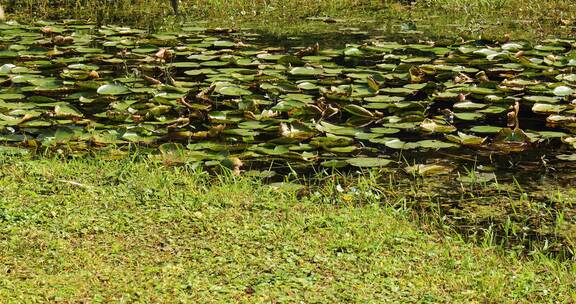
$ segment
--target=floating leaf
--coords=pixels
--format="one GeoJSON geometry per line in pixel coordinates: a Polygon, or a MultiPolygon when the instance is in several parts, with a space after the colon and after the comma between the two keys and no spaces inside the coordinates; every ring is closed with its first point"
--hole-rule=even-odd
{"type": "Polygon", "coordinates": [[[317,129],[320,131],[333,134],[340,135],[354,136],[357,133],[361,132],[361,130],[356,128],[350,127],[340,126],[328,123],[324,121],[317,125],[317,129]]]}
{"type": "Polygon", "coordinates": [[[463,145],[474,146],[479,146],[483,144],[486,140],[488,138],[484,137],[480,137],[472,135],[470,135],[460,132],[459,131],[457,136],[453,135],[446,135],[446,139],[463,145]]]}
{"type": "Polygon", "coordinates": [[[392,160],[383,158],[371,158],[367,157],[361,158],[363,157],[357,157],[359,158],[354,158],[346,160],[350,165],[357,167],[365,167],[363,168],[372,167],[381,167],[386,166],[392,162],[392,160]]]}
{"type": "Polygon", "coordinates": [[[417,164],[415,165],[409,166],[405,168],[405,171],[410,174],[422,176],[429,176],[436,175],[447,174],[453,171],[455,169],[452,167],[442,165],[432,164],[417,164]]]}
{"type": "Polygon", "coordinates": [[[125,95],[131,93],[130,89],[125,86],[121,85],[111,84],[101,85],[97,90],[97,93],[101,95],[125,95]]]}
{"type": "Polygon", "coordinates": [[[556,103],[560,101],[561,100],[557,97],[547,96],[524,96],[523,99],[527,101],[538,103],[556,103]]]}
{"type": "Polygon", "coordinates": [[[485,116],[481,113],[454,113],[454,117],[461,120],[471,121],[475,121],[485,116]]]}
{"type": "Polygon", "coordinates": [[[349,165],[350,164],[346,161],[340,160],[327,160],[329,161],[325,161],[320,164],[321,166],[331,168],[341,168],[349,165]]]}
{"type": "Polygon", "coordinates": [[[289,72],[289,74],[297,76],[314,76],[323,74],[323,71],[320,69],[318,69],[310,67],[294,67],[296,68],[292,68],[289,72]]]}
{"type": "Polygon", "coordinates": [[[364,53],[359,49],[355,47],[350,47],[344,50],[344,55],[350,57],[362,57],[364,53]]]}
{"type": "Polygon", "coordinates": [[[487,107],[487,105],[485,104],[478,103],[467,101],[465,102],[455,103],[453,107],[456,109],[466,110],[477,109],[481,109],[487,107]]]}
{"type": "Polygon", "coordinates": [[[381,134],[395,134],[401,131],[399,129],[391,128],[371,128],[370,131],[374,133],[381,134]]]}
{"type": "Polygon", "coordinates": [[[574,93],[574,89],[571,88],[566,86],[559,86],[555,88],[554,87],[553,94],[557,96],[566,96],[570,95],[574,93]]]}
{"type": "Polygon", "coordinates": [[[522,130],[517,128],[516,129],[504,128],[498,132],[498,133],[495,139],[495,142],[512,142],[529,143],[531,140],[529,136],[522,130]]]}
{"type": "Polygon", "coordinates": [[[470,129],[471,132],[489,134],[494,133],[498,133],[502,128],[503,127],[489,126],[476,126],[470,129]]]}
{"type": "Polygon", "coordinates": [[[421,129],[428,132],[449,133],[453,132],[457,130],[454,126],[447,124],[442,124],[438,123],[433,120],[429,119],[425,119],[420,125],[421,129]]]}
{"type": "Polygon", "coordinates": [[[379,95],[377,96],[364,98],[365,101],[375,103],[393,103],[402,101],[406,98],[405,97],[397,96],[379,95]]]}
{"type": "Polygon", "coordinates": [[[351,104],[347,105],[342,108],[347,112],[355,116],[370,118],[374,117],[374,114],[362,107],[357,105],[351,104]]]}
{"type": "Polygon", "coordinates": [[[72,106],[68,104],[59,104],[55,106],[54,110],[55,116],[60,117],[83,117],[83,115],[79,110],[72,106]]]}
{"type": "Polygon", "coordinates": [[[551,113],[559,113],[567,109],[567,106],[561,105],[556,105],[540,103],[535,103],[532,108],[532,111],[536,113],[550,114],[551,113]]]}
{"type": "Polygon", "coordinates": [[[229,86],[223,86],[217,90],[218,93],[223,95],[230,96],[241,96],[252,95],[252,92],[248,90],[239,87],[229,86]]]}
{"type": "Polygon", "coordinates": [[[557,155],[556,157],[561,160],[568,161],[576,161],[576,154],[572,154],[566,155],[567,154],[563,154],[561,155],[557,155]]]}
{"type": "Polygon", "coordinates": [[[450,148],[460,147],[458,145],[451,143],[444,142],[437,140],[422,140],[415,143],[420,147],[425,148],[437,149],[450,148]]]}
{"type": "Polygon", "coordinates": [[[545,139],[552,138],[560,138],[565,137],[569,134],[563,133],[565,132],[549,131],[537,131],[536,133],[543,138],[547,138],[545,139]]]}

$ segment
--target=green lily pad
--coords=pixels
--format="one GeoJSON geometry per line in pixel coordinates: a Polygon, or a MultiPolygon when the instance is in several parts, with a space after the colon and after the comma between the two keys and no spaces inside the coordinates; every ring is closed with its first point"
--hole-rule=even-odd
{"type": "Polygon", "coordinates": [[[401,131],[399,130],[401,129],[391,128],[383,128],[377,127],[375,128],[371,128],[370,131],[374,133],[381,134],[395,134],[401,131]]]}
{"type": "Polygon", "coordinates": [[[453,132],[457,130],[457,128],[451,125],[447,124],[442,124],[430,119],[425,119],[420,125],[421,129],[427,132],[448,133],[449,133],[453,132]]]}
{"type": "Polygon", "coordinates": [[[329,161],[325,161],[320,164],[321,166],[329,168],[340,168],[348,166],[350,164],[346,161],[342,160],[327,160],[329,161]]]}
{"type": "Polygon", "coordinates": [[[383,95],[379,95],[377,96],[364,98],[365,101],[373,103],[391,103],[403,101],[406,98],[399,96],[393,96],[383,95]]]}
{"type": "Polygon", "coordinates": [[[485,104],[478,103],[467,101],[454,104],[453,108],[463,110],[468,110],[481,109],[487,107],[487,105],[485,104]]]}
{"type": "Polygon", "coordinates": [[[374,114],[368,110],[360,106],[354,104],[350,104],[343,107],[343,109],[347,112],[355,116],[370,118],[374,117],[374,114]]]}
{"type": "Polygon", "coordinates": [[[289,74],[297,76],[315,76],[320,75],[324,73],[323,70],[315,68],[309,67],[294,67],[296,68],[292,68],[289,72],[289,74]]]}
{"type": "Polygon", "coordinates": [[[555,157],[561,160],[568,161],[576,161],[576,154],[560,154],[562,155],[558,155],[555,157]]]}
{"type": "Polygon", "coordinates": [[[454,148],[459,147],[459,145],[451,143],[441,141],[437,140],[422,140],[415,143],[420,147],[425,148],[435,149],[454,148]]]}
{"type": "Polygon", "coordinates": [[[84,116],[79,110],[72,106],[68,104],[59,104],[55,106],[54,111],[55,116],[60,117],[82,117],[84,116]]]}
{"type": "Polygon", "coordinates": [[[553,131],[537,131],[536,133],[543,138],[547,139],[552,138],[562,138],[568,136],[568,134],[563,132],[553,131]]]}
{"type": "Polygon", "coordinates": [[[0,100],[15,100],[24,99],[26,96],[22,94],[13,94],[8,93],[4,94],[0,94],[0,100]]]}
{"type": "Polygon", "coordinates": [[[347,163],[353,166],[358,167],[364,168],[373,167],[382,167],[386,166],[392,162],[392,160],[383,158],[372,158],[366,157],[364,158],[360,157],[356,157],[358,158],[354,158],[346,160],[347,163]]]}
{"type": "Polygon", "coordinates": [[[446,135],[446,139],[450,140],[450,141],[469,146],[479,146],[483,144],[486,140],[488,138],[484,137],[480,137],[472,135],[469,135],[458,131],[458,135],[446,135]]]}
{"type": "Polygon", "coordinates": [[[101,85],[97,90],[97,93],[101,95],[110,95],[114,96],[119,95],[123,95],[130,94],[131,92],[129,88],[125,86],[121,85],[111,84],[101,85]]]}
{"type": "Polygon", "coordinates": [[[557,97],[547,96],[524,96],[523,99],[527,101],[538,103],[556,103],[560,101],[561,100],[557,97]]]}
{"type": "Polygon", "coordinates": [[[550,114],[551,113],[559,113],[567,109],[567,106],[563,105],[558,105],[539,103],[535,103],[532,108],[532,111],[536,113],[550,114]]]}
{"type": "Polygon", "coordinates": [[[471,121],[475,121],[484,117],[484,115],[480,113],[454,113],[454,117],[460,120],[471,121]]]}
{"type": "Polygon", "coordinates": [[[333,134],[338,135],[353,136],[357,133],[361,132],[361,129],[350,127],[334,125],[324,121],[317,125],[317,128],[319,131],[333,134]]]}
{"type": "Polygon", "coordinates": [[[418,164],[414,165],[405,167],[405,171],[410,174],[421,176],[427,176],[447,174],[453,171],[455,169],[452,167],[442,165],[432,164],[418,164]]]}
{"type": "Polygon", "coordinates": [[[231,96],[244,96],[250,95],[254,94],[250,91],[239,87],[229,86],[223,86],[218,89],[217,92],[222,95],[231,96]]]}
{"type": "Polygon", "coordinates": [[[489,126],[475,126],[470,129],[471,132],[487,134],[491,134],[498,133],[502,128],[503,127],[489,126]]]}
{"type": "Polygon", "coordinates": [[[574,93],[574,89],[571,88],[566,86],[559,86],[555,88],[554,87],[553,94],[557,96],[568,96],[574,93]]]}

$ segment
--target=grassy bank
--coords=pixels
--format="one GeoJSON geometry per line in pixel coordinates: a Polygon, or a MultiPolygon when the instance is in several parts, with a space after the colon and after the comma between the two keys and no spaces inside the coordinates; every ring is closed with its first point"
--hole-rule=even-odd
{"type": "Polygon", "coordinates": [[[384,29],[392,33],[400,31],[403,24],[416,25],[416,29],[429,36],[456,36],[500,38],[506,33],[515,38],[540,39],[552,36],[567,36],[573,32],[576,15],[576,8],[571,0],[484,0],[480,1],[460,0],[421,0],[412,2],[391,0],[320,0],[316,1],[294,0],[289,1],[275,0],[270,1],[256,0],[223,1],[217,0],[183,0],[180,5],[182,14],[179,18],[173,16],[169,1],[122,0],[105,2],[96,0],[71,1],[23,0],[10,4],[5,0],[10,17],[22,20],[75,18],[107,23],[119,23],[156,30],[169,29],[182,23],[206,21],[209,26],[224,27],[253,27],[279,35],[285,35],[323,31],[334,31],[341,27],[358,27],[366,29],[384,29]],[[306,21],[310,17],[326,17],[342,19],[343,23],[329,24],[319,21],[306,21]]]}
{"type": "MultiPolygon", "coordinates": [[[[379,302],[445,302],[524,303],[566,301],[576,298],[576,270],[572,264],[559,262],[537,255],[528,260],[509,254],[498,254],[494,248],[471,245],[455,238],[423,233],[410,219],[407,212],[393,208],[379,198],[352,198],[336,192],[331,203],[325,202],[321,196],[273,188],[251,178],[226,175],[212,176],[185,167],[171,168],[144,162],[87,160],[73,161],[2,158],[0,165],[0,297],[2,303],[49,302],[170,302],[178,298],[183,302],[343,302],[354,303],[379,302]]],[[[357,187],[371,183],[361,179],[357,187]]]]}

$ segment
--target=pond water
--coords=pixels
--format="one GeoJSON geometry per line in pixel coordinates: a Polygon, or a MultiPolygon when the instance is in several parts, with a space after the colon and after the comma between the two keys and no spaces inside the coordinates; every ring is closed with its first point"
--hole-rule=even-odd
{"type": "MultiPolygon", "coordinates": [[[[443,195],[425,198],[427,202],[442,201],[443,210],[456,222],[465,217],[457,215],[468,208],[478,215],[482,205],[497,206],[472,189],[465,189],[466,176],[485,182],[503,181],[518,182],[537,193],[540,188],[555,190],[573,188],[576,157],[576,40],[552,39],[536,43],[521,41],[419,41],[415,35],[387,35],[346,29],[336,35],[274,39],[255,32],[185,26],[179,32],[150,34],[137,29],[112,26],[98,27],[73,21],[60,23],[0,24],[0,152],[5,154],[58,153],[73,156],[96,154],[105,158],[121,157],[137,149],[170,163],[196,163],[207,167],[225,165],[237,171],[259,170],[313,172],[324,169],[386,168],[411,177],[445,175],[458,178],[441,179],[429,190],[443,195]],[[472,199],[483,203],[462,205],[472,199]]],[[[562,211],[573,225],[575,216],[571,205],[562,211]]],[[[513,212],[505,207],[498,215],[509,215],[513,212]]],[[[555,212],[547,223],[554,223],[555,212]]]]}

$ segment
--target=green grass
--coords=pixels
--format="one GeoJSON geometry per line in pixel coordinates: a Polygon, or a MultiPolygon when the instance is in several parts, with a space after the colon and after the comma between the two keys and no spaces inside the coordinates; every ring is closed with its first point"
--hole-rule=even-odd
{"type": "MultiPolygon", "coordinates": [[[[336,191],[329,203],[321,193],[330,193],[331,187],[301,193],[269,187],[257,179],[221,174],[214,177],[187,167],[168,167],[144,161],[109,161],[90,159],[76,160],[1,158],[0,166],[0,303],[79,302],[114,302],[173,303],[176,299],[184,303],[293,303],[301,301],[309,303],[454,302],[510,303],[565,302],[576,299],[576,269],[574,264],[553,260],[537,254],[528,259],[487,246],[479,246],[463,242],[454,234],[425,233],[413,222],[409,212],[375,196],[351,196],[336,191]]],[[[360,190],[373,184],[369,175],[358,179],[356,184],[360,190]]]]}
{"type": "Polygon", "coordinates": [[[576,15],[576,7],[571,0],[419,0],[410,5],[407,1],[385,0],[319,0],[315,1],[301,0],[225,0],[181,0],[182,17],[173,17],[169,0],[150,1],[144,0],[124,0],[110,1],[88,0],[81,1],[71,0],[52,1],[44,0],[24,0],[22,1],[5,1],[10,16],[21,20],[75,18],[107,23],[117,23],[158,30],[177,28],[179,24],[202,21],[213,27],[252,27],[280,36],[297,34],[336,31],[341,27],[359,27],[365,29],[382,29],[391,34],[398,32],[402,23],[413,22],[419,30],[424,32],[423,38],[442,36],[453,38],[460,36],[475,38],[503,39],[505,33],[516,39],[540,39],[557,36],[569,36],[573,34],[576,15]],[[330,24],[306,21],[307,17],[326,16],[345,19],[344,23],[330,24]]]}

